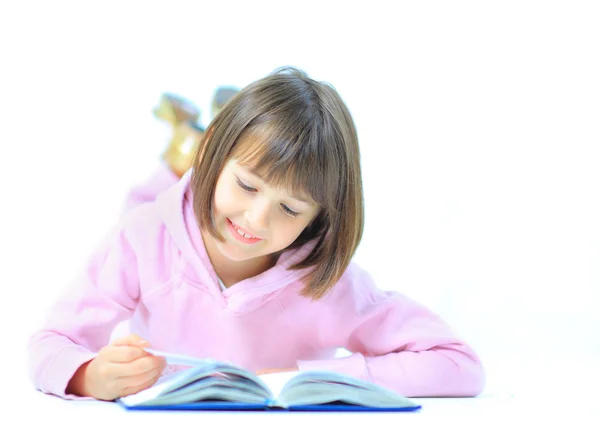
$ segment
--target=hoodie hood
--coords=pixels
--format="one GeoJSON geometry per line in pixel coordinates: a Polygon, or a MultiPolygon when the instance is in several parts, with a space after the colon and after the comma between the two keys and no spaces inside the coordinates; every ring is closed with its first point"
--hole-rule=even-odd
{"type": "Polygon", "coordinates": [[[288,270],[288,268],[301,261],[311,252],[317,241],[312,240],[300,248],[283,252],[274,266],[266,271],[253,277],[240,281],[224,291],[220,289],[218,277],[209,259],[193,209],[192,193],[190,187],[192,168],[183,175],[179,181],[157,197],[156,203],[159,215],[177,247],[186,261],[193,267],[199,278],[198,282],[205,286],[214,298],[235,313],[246,313],[254,310],[274,297],[285,288],[293,283],[297,283],[299,290],[303,285],[301,280],[311,269],[293,270],[288,270]]]}

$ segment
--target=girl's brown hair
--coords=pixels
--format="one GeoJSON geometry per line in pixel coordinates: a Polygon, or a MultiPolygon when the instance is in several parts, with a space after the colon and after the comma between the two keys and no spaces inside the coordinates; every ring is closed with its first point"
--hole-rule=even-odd
{"type": "Polygon", "coordinates": [[[195,158],[191,184],[194,195],[193,206],[199,224],[220,240],[225,240],[216,230],[212,217],[215,188],[219,176],[228,159],[235,158],[243,165],[247,165],[269,185],[286,188],[291,192],[308,197],[321,207],[319,214],[287,249],[300,247],[312,239],[318,239],[312,252],[289,269],[311,268],[303,280],[305,286],[300,294],[318,300],[338,281],[349,264],[362,238],[364,219],[363,196],[359,149],[355,125],[348,109],[335,89],[327,83],[315,81],[296,68],[284,67],[247,86],[232,98],[208,126],[195,158]]]}

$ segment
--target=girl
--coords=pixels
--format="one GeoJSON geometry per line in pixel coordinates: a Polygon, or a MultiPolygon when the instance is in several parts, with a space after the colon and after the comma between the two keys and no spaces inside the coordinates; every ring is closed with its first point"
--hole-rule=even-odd
{"type": "Polygon", "coordinates": [[[285,67],[250,85],[236,95],[210,124],[196,154],[193,168],[152,201],[139,205],[127,213],[107,241],[94,253],[85,273],[55,305],[44,327],[32,336],[30,344],[30,366],[33,383],[39,390],[66,398],[88,397],[109,400],[134,393],[152,385],[165,369],[165,361],[142,350],[148,346],[170,352],[229,361],[260,373],[294,370],[330,370],[369,380],[408,396],[475,396],[483,390],[484,372],[476,354],[434,313],[403,295],[378,289],[367,272],[351,261],[363,233],[363,197],[358,143],[353,120],[338,93],[329,85],[312,80],[299,70],[285,67]],[[133,334],[108,344],[113,327],[129,318],[133,334]],[[334,358],[337,348],[346,348],[352,355],[342,358],[334,358]]]}

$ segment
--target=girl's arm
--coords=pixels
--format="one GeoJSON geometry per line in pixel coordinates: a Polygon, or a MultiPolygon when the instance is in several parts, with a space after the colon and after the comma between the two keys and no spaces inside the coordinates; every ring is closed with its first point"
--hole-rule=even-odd
{"type": "Polygon", "coordinates": [[[122,231],[118,231],[93,255],[83,274],[66,290],[52,308],[42,328],[29,339],[29,364],[30,376],[35,387],[41,391],[63,397],[74,398],[65,392],[70,380],[80,366],[94,358],[99,350],[108,344],[113,329],[121,321],[131,316],[136,306],[140,294],[136,258],[122,231]]]}
{"type": "Polygon", "coordinates": [[[336,359],[297,362],[300,371],[315,370],[333,370],[378,383],[409,397],[475,396],[482,392],[485,381],[485,374],[480,360],[472,348],[456,335],[446,323],[424,306],[396,292],[383,292],[375,287],[368,274],[355,268],[355,274],[323,305],[319,320],[319,338],[326,348],[338,344],[352,352],[352,356],[336,359]]]}

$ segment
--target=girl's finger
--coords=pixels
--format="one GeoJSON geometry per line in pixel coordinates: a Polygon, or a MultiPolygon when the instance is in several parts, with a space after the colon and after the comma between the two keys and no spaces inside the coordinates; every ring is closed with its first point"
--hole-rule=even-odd
{"type": "Polygon", "coordinates": [[[117,378],[127,378],[145,374],[149,372],[156,371],[162,372],[166,366],[166,362],[164,358],[149,355],[138,359],[132,362],[117,364],[119,365],[117,378]]]}
{"type": "Polygon", "coordinates": [[[101,350],[102,358],[109,362],[116,363],[128,363],[133,362],[142,358],[150,355],[140,348],[133,346],[109,346],[101,350]]]}
{"type": "Polygon", "coordinates": [[[160,376],[161,372],[162,371],[156,370],[147,373],[128,378],[124,378],[121,380],[124,386],[121,391],[121,396],[124,396],[133,394],[150,387],[156,383],[160,376]]]}
{"type": "Polygon", "coordinates": [[[129,346],[146,347],[150,347],[150,343],[144,339],[135,334],[130,334],[130,335],[123,337],[117,339],[112,342],[111,345],[116,346],[129,346]]]}

